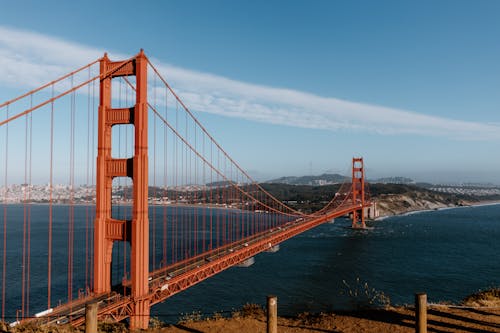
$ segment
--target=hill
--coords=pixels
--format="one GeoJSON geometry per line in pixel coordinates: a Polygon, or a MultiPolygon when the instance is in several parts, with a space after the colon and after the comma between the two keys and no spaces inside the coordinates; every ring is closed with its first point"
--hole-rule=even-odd
{"type": "Polygon", "coordinates": [[[294,176],[282,177],[265,182],[268,183],[282,184],[295,185],[302,185],[319,186],[335,184],[344,182],[349,178],[342,175],[336,174],[321,174],[323,175],[311,176],[294,176]]]}
{"type": "MultiPolygon", "coordinates": [[[[293,185],[302,185],[319,186],[330,185],[344,182],[349,180],[351,178],[338,174],[325,174],[320,175],[302,176],[292,176],[282,177],[275,179],[267,181],[266,183],[273,183],[293,185]]],[[[405,177],[384,177],[386,178],[381,178],[369,180],[370,183],[397,184],[414,184],[416,183],[413,179],[405,177]]]]}
{"type": "MultiPolygon", "coordinates": [[[[409,184],[391,184],[375,183],[373,184],[368,184],[367,190],[370,197],[376,201],[380,216],[387,216],[400,214],[412,211],[434,209],[464,205],[468,205],[487,200],[500,200],[500,195],[478,196],[456,193],[445,193],[432,190],[409,184]]],[[[260,185],[277,198],[295,209],[308,213],[316,211],[320,209],[331,200],[339,188],[340,184],[320,186],[302,185],[294,185],[279,183],[264,183],[260,185]]]]}

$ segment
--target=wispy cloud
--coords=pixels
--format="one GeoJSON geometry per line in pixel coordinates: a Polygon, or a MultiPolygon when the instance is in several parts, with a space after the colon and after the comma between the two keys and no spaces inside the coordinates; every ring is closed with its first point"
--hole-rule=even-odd
{"type": "MultiPolygon", "coordinates": [[[[358,131],[389,135],[406,134],[443,137],[460,140],[500,140],[500,125],[465,121],[429,115],[398,109],[343,100],[331,97],[324,97],[299,91],[247,83],[211,74],[199,72],[177,67],[156,59],[152,59],[162,73],[192,110],[268,123],[314,129],[358,131]]],[[[75,43],[49,36],[0,26],[0,85],[33,88],[63,74],[102,56],[104,50],[75,43]]],[[[111,53],[111,58],[125,58],[131,55],[111,53]]]]}

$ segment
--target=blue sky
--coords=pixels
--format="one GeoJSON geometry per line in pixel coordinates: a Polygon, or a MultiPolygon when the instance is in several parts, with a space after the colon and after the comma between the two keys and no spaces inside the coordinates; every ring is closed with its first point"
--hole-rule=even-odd
{"type": "Polygon", "coordinates": [[[236,161],[259,180],[278,176],[330,172],[346,172],[352,156],[364,156],[369,177],[406,176],[422,181],[445,182],[479,181],[500,183],[500,61],[500,1],[477,1],[119,1],[4,1],[0,13],[0,69],[0,100],[4,101],[34,86],[39,81],[48,81],[60,74],[91,61],[105,51],[118,56],[131,56],[141,48],[163,69],[163,73],[207,128],[236,161]],[[22,68],[11,65],[19,59],[51,70],[37,72],[38,77],[32,78],[26,72],[14,81],[8,77],[14,69],[22,73],[22,68]]]}

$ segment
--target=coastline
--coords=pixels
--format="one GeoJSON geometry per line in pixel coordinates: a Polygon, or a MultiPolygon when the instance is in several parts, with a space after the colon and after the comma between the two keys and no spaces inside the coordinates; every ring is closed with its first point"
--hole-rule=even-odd
{"type": "MultiPolygon", "coordinates": [[[[326,314],[296,314],[292,317],[286,318],[280,318],[280,332],[316,332],[320,331],[361,332],[411,332],[407,329],[411,325],[412,307],[397,307],[388,309],[345,311],[336,311],[326,314]],[[404,322],[400,321],[402,317],[407,318],[404,322]],[[357,329],[353,328],[356,324],[357,329]]],[[[213,318],[195,323],[179,323],[168,328],[164,327],[160,330],[152,330],[148,332],[185,332],[189,330],[178,330],[179,325],[195,331],[199,331],[207,333],[224,331],[245,333],[261,331],[261,326],[266,321],[258,319],[237,317],[239,318],[213,318]]],[[[492,200],[482,200],[460,205],[445,205],[441,208],[409,211],[400,215],[420,214],[418,213],[461,208],[469,208],[496,205],[500,205],[500,201],[492,200]]],[[[467,311],[457,312],[451,307],[442,310],[440,305],[439,311],[443,314],[450,314],[464,317],[467,311]]],[[[500,319],[500,312],[490,315],[490,319],[496,316],[500,319]]],[[[478,321],[486,322],[487,318],[477,317],[478,321]]]]}
{"type": "Polygon", "coordinates": [[[496,205],[500,205],[500,200],[489,200],[485,201],[480,201],[476,203],[469,205],[469,207],[474,207],[487,206],[496,205]]]}
{"type": "MultiPolygon", "coordinates": [[[[464,208],[500,205],[500,200],[463,201],[458,204],[451,204],[439,201],[430,202],[427,200],[413,200],[412,205],[390,209],[382,208],[379,206],[388,205],[388,201],[384,199],[379,199],[373,201],[377,202],[379,215],[375,218],[371,219],[373,221],[382,221],[390,217],[405,216],[435,211],[464,208]]],[[[227,207],[210,204],[197,204],[171,203],[164,205],[152,202],[151,207],[178,207],[203,208],[233,210],[241,210],[233,207],[227,207]]],[[[28,203],[20,202],[3,202],[2,205],[11,206],[21,206],[25,205],[36,206],[47,206],[51,203],[45,202],[32,202],[28,203]]],[[[52,206],[70,206],[91,207],[96,204],[89,202],[67,203],[65,202],[53,202],[52,206]]],[[[114,203],[115,206],[126,207],[131,206],[129,203],[114,203]]],[[[399,200],[400,202],[404,202],[404,198],[408,197],[405,195],[397,195],[399,200]]],[[[394,204],[395,200],[391,200],[390,203],[394,204]]],[[[390,196],[395,197],[396,195],[387,195],[390,196]]]]}
{"type": "MultiPolygon", "coordinates": [[[[315,314],[303,313],[293,317],[278,317],[277,324],[279,333],[301,333],[334,332],[352,333],[367,332],[415,333],[415,309],[411,306],[405,307],[391,307],[384,309],[369,309],[353,311],[343,311],[315,314]]],[[[456,309],[449,307],[430,307],[428,314],[428,329],[433,332],[496,332],[500,321],[500,310],[482,310],[474,313],[468,309],[456,309]]],[[[250,333],[266,331],[266,318],[263,314],[254,316],[230,318],[214,318],[198,321],[182,322],[162,328],[149,329],[148,332],[174,333],[193,332],[215,333],[224,332],[231,332],[250,333]]]]}
{"type": "Polygon", "coordinates": [[[404,216],[408,216],[423,213],[437,211],[466,208],[481,207],[487,206],[500,205],[500,200],[496,201],[480,201],[476,203],[467,204],[465,205],[445,206],[438,208],[431,209],[411,210],[403,212],[396,214],[379,216],[372,221],[382,221],[388,218],[395,217],[404,216]]]}
{"type": "Polygon", "coordinates": [[[439,200],[440,198],[435,197],[431,199],[427,198],[412,198],[406,194],[404,195],[387,195],[375,200],[379,214],[373,221],[381,221],[391,217],[400,216],[406,216],[428,212],[464,208],[487,206],[496,205],[500,205],[500,200],[487,200],[469,201],[462,200],[455,203],[446,202],[446,200],[439,200]]]}
{"type": "MultiPolygon", "coordinates": [[[[398,333],[415,332],[415,315],[416,310],[414,305],[399,306],[393,307],[389,305],[381,308],[367,307],[349,311],[336,311],[325,313],[300,313],[290,317],[277,317],[278,331],[282,333],[337,332],[349,333],[368,332],[387,332],[398,333]]],[[[496,332],[500,324],[500,288],[491,288],[468,296],[458,304],[427,304],[427,326],[430,331],[443,332],[496,332]]],[[[148,332],[174,333],[189,332],[202,332],[206,333],[231,332],[251,333],[265,331],[267,321],[265,309],[259,305],[247,304],[242,309],[232,312],[230,317],[223,317],[219,314],[215,314],[210,318],[205,319],[189,317],[185,317],[177,324],[164,326],[160,325],[148,332]]]]}

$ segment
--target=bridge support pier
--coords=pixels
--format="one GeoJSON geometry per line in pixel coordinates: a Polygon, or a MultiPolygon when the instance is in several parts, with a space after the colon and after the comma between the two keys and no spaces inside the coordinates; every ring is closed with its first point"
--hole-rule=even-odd
{"type": "Polygon", "coordinates": [[[364,167],[363,162],[363,158],[353,158],[352,163],[352,197],[354,205],[359,205],[359,209],[353,210],[352,219],[352,228],[366,228],[365,219],[365,214],[364,210],[365,204],[364,167]]]}
{"type": "Polygon", "coordinates": [[[130,318],[130,329],[135,329],[139,328],[143,329],[147,329],[149,325],[150,313],[150,301],[147,297],[142,299],[135,299],[133,306],[133,313],[130,318]]]}
{"type": "Polygon", "coordinates": [[[100,101],[98,117],[98,143],[96,197],[96,215],[94,237],[94,294],[111,293],[111,266],[113,241],[130,241],[131,298],[130,321],[130,329],[147,329],[149,322],[150,307],[149,292],[149,231],[148,208],[148,130],[147,69],[148,61],[142,50],[137,56],[129,60],[113,62],[108,59],[106,55],[100,60],[100,101]],[[112,182],[114,177],[131,177],[133,186],[132,207],[132,220],[126,221],[112,218],[112,182]],[[122,76],[136,76],[136,100],[134,107],[122,108],[113,108],[111,104],[112,78],[122,76]],[[131,123],[134,127],[134,155],[130,158],[113,158],[111,153],[112,147],[112,127],[116,125],[126,125],[131,123]]]}

